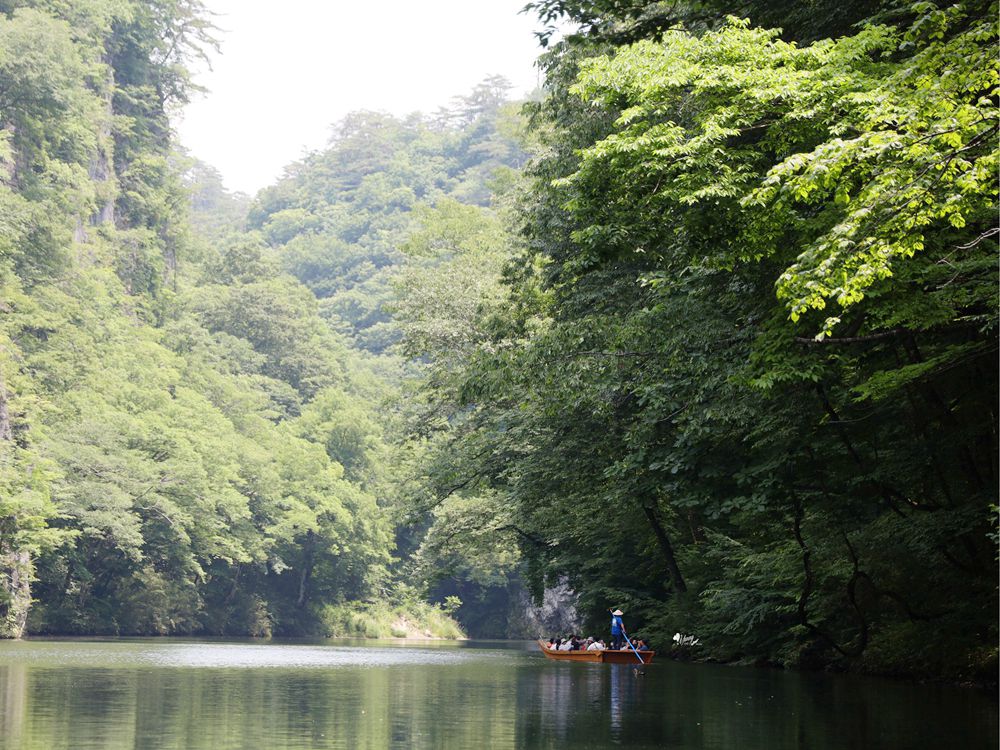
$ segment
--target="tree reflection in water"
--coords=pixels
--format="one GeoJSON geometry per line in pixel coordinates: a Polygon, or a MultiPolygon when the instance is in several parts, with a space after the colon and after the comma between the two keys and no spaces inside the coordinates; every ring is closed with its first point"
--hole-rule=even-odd
{"type": "Polygon", "coordinates": [[[134,747],[203,750],[338,748],[361,750],[486,747],[504,750],[560,747],[695,750],[766,748],[770,750],[887,750],[996,749],[997,711],[992,695],[945,686],[926,686],[842,676],[673,663],[653,664],[639,677],[630,665],[556,663],[518,645],[478,644],[398,647],[180,642],[141,640],[0,643],[0,750],[117,750],[134,747]]]}

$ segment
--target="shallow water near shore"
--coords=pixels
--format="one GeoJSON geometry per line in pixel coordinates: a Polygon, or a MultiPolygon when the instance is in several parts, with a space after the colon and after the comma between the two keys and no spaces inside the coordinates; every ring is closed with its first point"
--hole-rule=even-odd
{"type": "Polygon", "coordinates": [[[154,748],[212,749],[385,748],[708,748],[834,750],[996,748],[998,743],[996,697],[989,692],[939,685],[914,685],[881,679],[678,663],[654,663],[640,676],[629,666],[557,663],[545,659],[533,644],[497,642],[234,641],[183,639],[48,639],[0,643],[0,749],[11,750],[154,748]]]}

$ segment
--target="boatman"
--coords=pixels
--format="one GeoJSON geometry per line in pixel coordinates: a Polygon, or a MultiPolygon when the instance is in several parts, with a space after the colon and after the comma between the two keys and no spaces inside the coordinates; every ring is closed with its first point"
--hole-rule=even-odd
{"type": "Polygon", "coordinates": [[[624,635],[625,631],[622,619],[623,612],[619,609],[615,609],[612,613],[611,628],[611,641],[610,648],[616,650],[620,650],[624,642],[624,635]]]}

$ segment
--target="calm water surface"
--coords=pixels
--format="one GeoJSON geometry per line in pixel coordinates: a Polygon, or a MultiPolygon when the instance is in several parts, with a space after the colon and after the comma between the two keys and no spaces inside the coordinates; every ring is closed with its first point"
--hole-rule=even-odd
{"type": "Polygon", "coordinates": [[[993,694],[942,686],[915,686],[881,680],[666,662],[649,666],[641,677],[625,666],[556,663],[545,659],[530,644],[476,643],[225,642],[221,641],[126,639],[0,642],[0,748],[7,750],[174,748],[189,750],[336,748],[633,748],[710,749],[891,750],[996,749],[998,740],[996,704],[993,694]]]}

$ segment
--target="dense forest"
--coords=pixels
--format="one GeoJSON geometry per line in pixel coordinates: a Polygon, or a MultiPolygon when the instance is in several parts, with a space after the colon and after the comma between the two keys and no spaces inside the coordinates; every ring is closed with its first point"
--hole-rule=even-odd
{"type": "Polygon", "coordinates": [[[329,152],[289,172],[317,178],[303,187],[319,202],[323,172],[350,161],[357,169],[334,178],[320,243],[295,242],[297,210],[264,196],[254,205],[223,190],[218,173],[182,154],[171,140],[169,114],[192,93],[186,64],[213,42],[198,3],[168,2],[49,3],[5,9],[0,28],[4,177],[2,187],[3,380],[0,389],[4,595],[4,633],[387,633],[384,620],[400,620],[446,636],[460,632],[440,608],[429,608],[396,570],[394,509],[403,475],[396,464],[394,393],[403,382],[401,357],[377,359],[355,341],[374,324],[323,305],[353,290],[377,310],[389,282],[379,272],[400,259],[395,246],[421,190],[475,197],[484,190],[474,170],[505,156],[490,151],[497,81],[457,103],[454,116],[472,118],[441,126],[360,115],[344,125],[329,152]],[[413,164],[378,164],[394,141],[411,144],[413,164]],[[403,609],[364,619],[347,601],[401,605],[403,609]],[[429,175],[418,185],[413,169],[429,175]]]}
{"type": "Polygon", "coordinates": [[[565,592],[589,632],[603,632],[608,607],[622,607],[630,628],[665,646],[674,632],[697,633],[699,658],[988,680],[997,666],[998,119],[997,4],[988,2],[536,0],[525,9],[539,18],[545,88],[519,104],[495,76],[431,114],[353,113],[337,124],[329,144],[286,168],[283,178],[253,197],[227,192],[219,174],[175,143],[169,120],[194,92],[188,68],[216,44],[209,16],[198,0],[0,0],[0,633],[21,634],[442,635],[535,636],[542,598],[565,592]]]}

